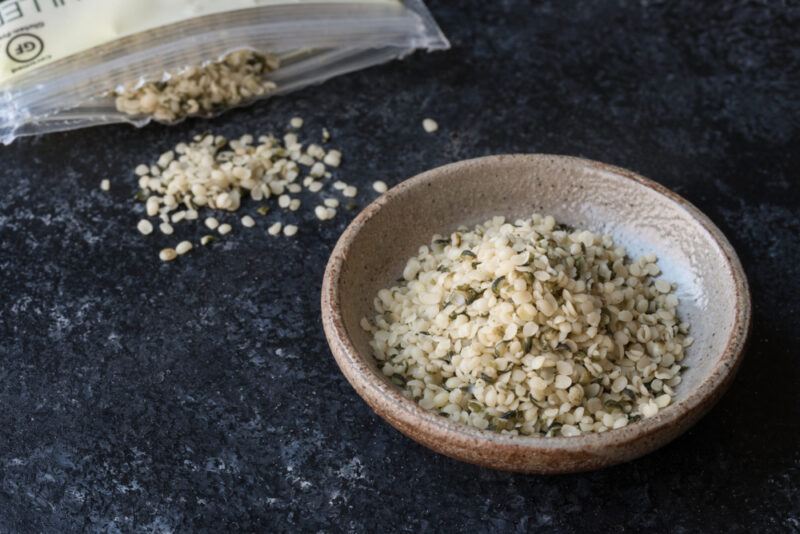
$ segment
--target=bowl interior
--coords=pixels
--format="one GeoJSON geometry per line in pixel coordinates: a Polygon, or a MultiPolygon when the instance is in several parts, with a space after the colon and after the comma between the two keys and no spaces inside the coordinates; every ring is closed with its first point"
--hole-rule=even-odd
{"type": "Polygon", "coordinates": [[[373,299],[379,289],[395,285],[407,260],[436,233],[447,234],[462,224],[470,227],[498,214],[510,218],[527,217],[536,212],[553,215],[558,222],[611,235],[616,243],[623,245],[632,257],[652,252],[658,256],[663,278],[678,284],[679,310],[682,319],[690,323],[690,333],[696,341],[688,350],[685,362],[689,367],[676,391],[675,402],[663,412],[677,409],[681,402],[710,375],[724,353],[736,327],[737,311],[737,282],[732,263],[739,264],[726,244],[722,246],[712,233],[713,225],[697,210],[660,186],[620,169],[580,159],[560,156],[533,155],[529,156],[502,156],[466,161],[430,171],[395,188],[366,210],[361,224],[353,232],[339,280],[340,312],[345,329],[359,355],[380,379],[386,381],[372,359],[368,334],[358,325],[362,317],[373,315],[373,299]]]}

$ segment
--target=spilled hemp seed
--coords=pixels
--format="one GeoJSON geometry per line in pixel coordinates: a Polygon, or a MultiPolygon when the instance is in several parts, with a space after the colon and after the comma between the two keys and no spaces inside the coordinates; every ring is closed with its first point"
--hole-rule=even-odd
{"type": "MultiPolygon", "coordinates": [[[[359,190],[339,180],[331,187],[329,167],[339,167],[343,156],[339,150],[326,150],[317,144],[304,145],[294,130],[280,138],[270,135],[257,138],[249,134],[233,140],[209,134],[195,136],[191,142],[177,144],[174,149],[163,153],[153,165],[141,164],[134,169],[140,190],[135,197],[145,204],[146,216],[154,219],[162,235],[173,235],[176,225],[201,220],[203,225],[221,237],[233,232],[232,224],[222,222],[214,215],[201,216],[202,211],[213,210],[220,213],[238,211],[246,197],[260,204],[255,211],[263,218],[271,211],[265,203],[272,199],[284,213],[298,212],[303,205],[300,198],[292,197],[304,191],[319,195],[321,204],[311,209],[319,221],[335,219],[340,200],[330,197],[337,192],[344,197],[355,197],[359,190]]],[[[297,225],[275,222],[269,227],[268,234],[292,237],[300,231],[297,225]]],[[[146,218],[139,221],[137,228],[142,235],[150,235],[156,226],[146,218]]],[[[238,220],[243,228],[253,228],[259,224],[254,217],[246,214],[238,220]]],[[[177,256],[192,250],[184,245],[177,256]]],[[[176,258],[169,253],[160,257],[171,260],[176,258]]],[[[209,244],[212,240],[204,237],[200,244],[209,244]]],[[[293,119],[293,125],[301,124],[293,119]]]]}

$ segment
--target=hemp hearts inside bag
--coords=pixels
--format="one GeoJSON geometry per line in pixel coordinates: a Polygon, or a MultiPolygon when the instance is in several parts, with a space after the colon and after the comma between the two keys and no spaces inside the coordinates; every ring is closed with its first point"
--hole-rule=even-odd
{"type": "Polygon", "coordinates": [[[0,140],[6,144],[21,136],[68,130],[102,124],[126,122],[141,126],[152,120],[169,124],[191,116],[208,117],[261,98],[288,92],[348,72],[404,56],[418,48],[432,50],[450,46],[421,0],[0,0],[0,140]]]}

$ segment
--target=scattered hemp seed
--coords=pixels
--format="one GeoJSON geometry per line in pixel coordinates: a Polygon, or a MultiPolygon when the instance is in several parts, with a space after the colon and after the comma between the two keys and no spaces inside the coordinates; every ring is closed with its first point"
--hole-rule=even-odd
{"type": "Polygon", "coordinates": [[[281,233],[282,227],[282,223],[278,222],[277,222],[273,224],[267,230],[269,235],[276,236],[281,233]]]}
{"type": "Polygon", "coordinates": [[[266,79],[266,75],[279,67],[279,61],[277,57],[248,50],[241,50],[229,54],[223,59],[200,66],[193,66],[179,70],[158,81],[151,81],[143,84],[131,83],[111,93],[114,98],[117,110],[130,116],[149,116],[161,123],[173,123],[189,116],[210,116],[227,107],[236,106],[275,91],[277,87],[275,83],[266,79]]]}
{"type": "Polygon", "coordinates": [[[328,209],[330,209],[323,205],[320,205],[315,207],[315,215],[318,219],[323,221],[328,219],[328,209]]]}
{"type": "Polygon", "coordinates": [[[310,144],[306,150],[307,154],[318,160],[324,159],[326,157],[326,153],[324,149],[319,145],[315,144],[310,144]]]}
{"type": "Polygon", "coordinates": [[[303,127],[304,121],[302,118],[298,117],[292,117],[290,121],[290,126],[295,129],[299,129],[303,127]]]}
{"type": "Polygon", "coordinates": [[[158,215],[159,211],[159,202],[158,198],[154,197],[147,198],[145,206],[147,215],[151,217],[158,215]]]}
{"type": "Polygon", "coordinates": [[[356,196],[358,191],[356,187],[354,186],[348,186],[342,192],[343,196],[351,198],[356,196]]]}
{"type": "Polygon", "coordinates": [[[182,255],[185,254],[190,251],[193,247],[192,243],[188,241],[182,241],[175,247],[175,251],[178,255],[182,255]]]}
{"type": "Polygon", "coordinates": [[[286,225],[283,229],[283,234],[288,237],[294,236],[298,231],[298,227],[295,225],[293,225],[289,224],[291,225],[286,225]]]}
{"type": "Polygon", "coordinates": [[[141,219],[137,224],[137,228],[140,233],[144,235],[150,235],[153,231],[153,226],[151,222],[145,219],[141,219]]]}
{"type": "Polygon", "coordinates": [[[387,192],[388,188],[387,184],[385,182],[381,181],[375,181],[373,184],[373,189],[380,194],[387,192]]]}
{"type": "Polygon", "coordinates": [[[201,245],[205,246],[209,244],[215,240],[215,236],[211,235],[205,235],[203,236],[202,236],[200,241],[201,245]]]}
{"type": "Polygon", "coordinates": [[[328,129],[323,127],[321,137],[323,142],[327,143],[331,139],[331,135],[328,129]]]}
{"type": "Polygon", "coordinates": [[[104,191],[109,191],[110,189],[110,181],[107,179],[103,179],[100,183],[100,189],[104,191]]]}
{"type": "Polygon", "coordinates": [[[325,165],[320,162],[315,162],[312,166],[309,172],[309,175],[314,178],[319,178],[324,176],[325,172],[325,165]]]}
{"type": "Polygon", "coordinates": [[[439,128],[438,123],[434,120],[430,118],[425,118],[422,123],[424,130],[428,133],[432,133],[436,132],[439,128]]]}
{"type": "Polygon", "coordinates": [[[323,159],[324,164],[335,168],[339,167],[341,163],[341,156],[342,158],[341,152],[335,150],[331,150],[323,159]]]}
{"type": "Polygon", "coordinates": [[[670,405],[681,381],[686,348],[692,344],[688,325],[679,319],[673,285],[661,278],[655,254],[633,259],[608,236],[557,225],[552,216],[535,215],[511,222],[497,216],[471,229],[462,227],[448,237],[437,235],[406,263],[399,286],[380,290],[373,302],[375,317],[360,324],[371,334],[373,355],[383,373],[402,387],[403,394],[423,407],[457,422],[510,435],[573,436],[619,429],[640,419],[652,417],[670,405]]]}
{"type": "Polygon", "coordinates": [[[160,260],[166,262],[174,260],[177,256],[176,250],[172,248],[166,248],[159,251],[159,256],[160,260]]]}
{"type": "MultiPolygon", "coordinates": [[[[305,205],[324,204],[323,220],[334,219],[339,201],[332,198],[321,198],[318,202],[309,204],[291,196],[302,193],[304,186],[309,192],[329,196],[337,189],[355,195],[357,190],[341,181],[334,183],[324,161],[337,164],[342,160],[339,150],[327,150],[320,144],[303,144],[294,130],[281,135],[243,135],[235,140],[212,134],[198,135],[155,157],[153,165],[141,164],[134,168],[139,190],[136,199],[144,204],[151,226],[157,225],[163,234],[170,235],[174,233],[174,225],[200,220],[205,227],[221,236],[233,231],[230,224],[220,224],[219,211],[236,212],[247,202],[247,198],[258,203],[255,211],[264,217],[270,210],[269,201],[288,211],[298,211],[305,205]]],[[[291,228],[273,224],[268,232],[276,236],[286,229],[293,236],[291,228]]],[[[252,215],[241,215],[240,220],[244,227],[256,226],[252,215]]]]}

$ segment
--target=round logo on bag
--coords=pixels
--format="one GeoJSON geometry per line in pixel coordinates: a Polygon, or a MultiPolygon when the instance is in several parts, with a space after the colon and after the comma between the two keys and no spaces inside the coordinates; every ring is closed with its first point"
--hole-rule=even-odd
{"type": "Polygon", "coordinates": [[[7,55],[14,61],[20,63],[26,63],[31,61],[40,56],[44,49],[44,44],[41,38],[31,33],[23,33],[15,36],[8,42],[6,49],[7,55]]]}

